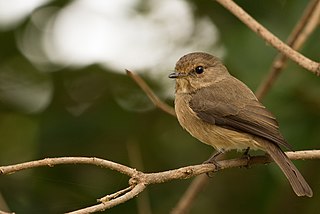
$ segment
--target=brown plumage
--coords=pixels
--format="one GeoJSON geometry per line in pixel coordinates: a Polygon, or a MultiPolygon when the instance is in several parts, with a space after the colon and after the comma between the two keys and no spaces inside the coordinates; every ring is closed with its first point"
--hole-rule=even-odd
{"type": "Polygon", "coordinates": [[[291,150],[291,147],[282,136],[279,130],[278,124],[275,118],[257,99],[253,93],[247,86],[237,79],[230,75],[226,68],[219,59],[209,54],[198,52],[185,55],[176,64],[175,72],[169,75],[170,78],[176,78],[176,87],[175,108],[178,119],[181,125],[192,135],[204,143],[212,146],[219,151],[225,151],[233,149],[242,150],[247,148],[265,150],[281,169],[289,181],[295,193],[299,196],[312,196],[312,191],[311,189],[301,174],[281,149],[281,145],[291,150]]]}

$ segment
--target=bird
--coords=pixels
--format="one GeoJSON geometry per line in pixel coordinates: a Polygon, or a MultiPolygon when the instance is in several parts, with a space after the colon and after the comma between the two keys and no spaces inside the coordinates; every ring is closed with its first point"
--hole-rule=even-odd
{"type": "Polygon", "coordinates": [[[230,74],[225,66],[219,58],[204,52],[194,52],[182,56],[176,63],[174,72],[169,74],[169,78],[175,79],[175,98],[174,102],[176,115],[181,126],[194,137],[202,142],[211,146],[217,151],[216,155],[212,156],[211,162],[220,154],[232,150],[240,151],[250,149],[257,150],[261,150],[267,153],[280,168],[288,180],[295,194],[299,196],[303,196],[312,197],[313,193],[309,185],[296,167],[283,151],[281,147],[292,150],[291,146],[284,138],[280,132],[278,122],[271,112],[259,101],[251,90],[242,82],[230,74]]]}

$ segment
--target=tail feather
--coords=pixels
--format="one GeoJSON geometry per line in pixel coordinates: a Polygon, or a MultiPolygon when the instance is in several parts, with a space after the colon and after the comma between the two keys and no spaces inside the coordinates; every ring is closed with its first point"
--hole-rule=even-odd
{"type": "Polygon", "coordinates": [[[269,142],[264,142],[266,150],[266,151],[280,168],[287,178],[292,188],[296,194],[296,195],[301,196],[305,196],[312,197],[313,195],[312,189],[310,187],[304,178],[299,171],[292,162],[281,149],[280,147],[276,145],[269,142]]]}

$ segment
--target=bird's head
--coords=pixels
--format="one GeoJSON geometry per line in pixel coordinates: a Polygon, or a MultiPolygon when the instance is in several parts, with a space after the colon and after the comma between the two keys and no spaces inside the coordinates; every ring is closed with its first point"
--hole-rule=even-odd
{"type": "Polygon", "coordinates": [[[209,86],[214,83],[223,79],[229,75],[229,74],[226,68],[218,58],[209,54],[202,52],[193,52],[195,53],[190,53],[180,58],[176,64],[175,68],[175,72],[171,73],[168,78],[176,78],[176,93],[191,93],[201,88],[209,86]]]}

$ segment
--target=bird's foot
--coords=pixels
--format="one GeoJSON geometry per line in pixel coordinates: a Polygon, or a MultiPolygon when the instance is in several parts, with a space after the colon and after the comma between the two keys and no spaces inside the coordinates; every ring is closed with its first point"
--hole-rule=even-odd
{"type": "Polygon", "coordinates": [[[224,153],[224,152],[225,151],[221,150],[219,151],[218,151],[212,154],[209,159],[203,162],[203,164],[213,164],[215,165],[215,169],[211,174],[210,172],[206,173],[208,177],[211,177],[209,178],[213,177],[213,173],[219,171],[221,169],[221,165],[217,162],[217,157],[224,153]]]}

